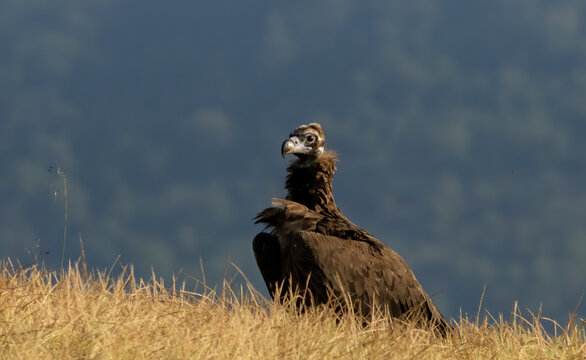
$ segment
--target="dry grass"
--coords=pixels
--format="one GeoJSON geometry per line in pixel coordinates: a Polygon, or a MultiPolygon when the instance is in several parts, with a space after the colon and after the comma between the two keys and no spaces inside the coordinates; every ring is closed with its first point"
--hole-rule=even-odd
{"type": "Polygon", "coordinates": [[[293,307],[267,302],[251,288],[234,292],[226,285],[221,294],[205,288],[200,292],[184,290],[184,286],[176,284],[166,287],[154,277],[148,282],[135,279],[131,269],[115,279],[98,272],[88,275],[74,266],[60,274],[33,267],[18,270],[8,261],[0,265],[0,358],[5,359],[245,359],[332,359],[407,359],[411,358],[438,359],[482,359],[486,358],[509,359],[586,359],[584,324],[571,324],[565,329],[558,328],[557,335],[548,335],[534,318],[530,323],[517,317],[509,322],[487,318],[480,322],[462,319],[456,325],[459,335],[444,339],[412,326],[382,319],[363,329],[351,316],[339,319],[327,308],[317,308],[300,315],[293,307]]]}

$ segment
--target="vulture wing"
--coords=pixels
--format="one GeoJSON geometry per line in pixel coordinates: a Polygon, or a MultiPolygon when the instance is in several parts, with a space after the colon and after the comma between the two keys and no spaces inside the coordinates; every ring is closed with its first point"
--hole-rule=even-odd
{"type": "MultiPolygon", "coordinates": [[[[291,234],[294,238],[291,249],[291,257],[306,256],[309,252],[313,261],[307,268],[296,270],[302,274],[313,273],[318,268],[327,284],[338,297],[348,293],[354,304],[355,310],[367,317],[374,306],[388,311],[392,317],[411,316],[419,316],[445,328],[445,321],[410,269],[402,258],[395,252],[386,246],[380,251],[364,241],[359,241],[308,231],[301,231],[297,234],[291,234]]],[[[309,288],[312,292],[316,290],[309,288]]]]}
{"type": "MultiPolygon", "coordinates": [[[[279,241],[277,236],[273,234],[265,232],[261,232],[253,239],[253,249],[256,261],[270,294],[273,298],[276,290],[283,280],[281,269],[281,259],[279,241]]],[[[283,286],[288,285],[284,283],[283,286]]]]}
{"type": "MultiPolygon", "coordinates": [[[[369,315],[374,306],[388,311],[392,317],[410,316],[419,316],[437,326],[444,333],[448,325],[401,256],[383,244],[371,235],[348,220],[317,213],[296,202],[274,198],[273,207],[263,210],[257,217],[257,222],[261,222],[273,229],[272,233],[262,233],[256,236],[276,238],[280,251],[280,281],[291,279],[291,283],[299,286],[306,285],[312,300],[316,303],[326,303],[332,294],[341,298],[349,294],[355,310],[365,316],[369,315]]],[[[259,261],[259,256],[255,249],[255,254],[266,282],[267,280],[259,261]]]]}

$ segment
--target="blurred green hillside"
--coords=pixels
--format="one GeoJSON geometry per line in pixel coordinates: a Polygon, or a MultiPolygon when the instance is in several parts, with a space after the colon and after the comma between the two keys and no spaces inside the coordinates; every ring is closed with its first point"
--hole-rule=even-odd
{"type": "MultiPolygon", "coordinates": [[[[564,323],[586,289],[586,1],[505,0],[483,1],[316,1],[276,2],[170,1],[0,1],[0,257],[20,258],[23,263],[39,260],[54,268],[60,265],[64,222],[64,179],[48,166],[58,166],[68,177],[68,224],[67,259],[79,258],[78,233],[83,237],[90,265],[107,269],[120,254],[122,263],[134,263],[138,276],[149,276],[152,265],[159,274],[198,274],[201,258],[210,284],[222,280],[229,260],[239,266],[258,289],[264,288],[251,251],[251,240],[261,228],[250,221],[257,212],[270,204],[271,197],[282,195],[286,161],[281,160],[278,147],[291,130],[302,123],[321,122],[328,134],[328,146],[342,156],[333,187],[338,204],[347,216],[401,254],[447,317],[476,312],[485,283],[484,306],[493,313],[508,313],[517,299],[521,308],[537,310],[542,303],[544,314],[564,323]]],[[[585,304],[578,313],[586,315],[585,304]]]]}

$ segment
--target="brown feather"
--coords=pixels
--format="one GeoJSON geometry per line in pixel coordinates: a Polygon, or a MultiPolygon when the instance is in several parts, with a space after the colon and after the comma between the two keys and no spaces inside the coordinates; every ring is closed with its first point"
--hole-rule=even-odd
{"type": "MultiPolygon", "coordinates": [[[[287,190],[286,199],[273,198],[272,206],[260,212],[255,219],[256,223],[263,223],[270,232],[258,234],[253,245],[258,265],[273,297],[276,279],[302,291],[308,290],[314,304],[330,302],[331,296],[349,298],[355,311],[366,318],[377,308],[387,312],[394,317],[417,317],[421,323],[426,323],[444,334],[451,328],[425,292],[409,267],[400,256],[370,234],[347,219],[336,205],[332,191],[332,182],[338,156],[333,151],[323,151],[315,156],[301,155],[290,164],[285,186],[287,190]],[[266,248],[272,249],[270,256],[279,258],[270,261],[263,258],[267,252],[266,248]],[[257,238],[271,240],[262,248],[257,238]],[[278,241],[279,254],[274,250],[278,241]]],[[[325,134],[318,123],[299,127],[290,136],[300,136],[307,131],[318,135],[322,143],[315,146],[324,146],[325,134]]]]}
{"type": "Polygon", "coordinates": [[[287,169],[288,173],[286,180],[285,187],[288,190],[287,199],[295,201],[306,206],[310,209],[319,212],[325,212],[339,217],[343,217],[336,204],[332,192],[332,182],[338,156],[334,151],[324,151],[322,155],[316,159],[312,160],[301,158],[294,160],[287,169]]]}

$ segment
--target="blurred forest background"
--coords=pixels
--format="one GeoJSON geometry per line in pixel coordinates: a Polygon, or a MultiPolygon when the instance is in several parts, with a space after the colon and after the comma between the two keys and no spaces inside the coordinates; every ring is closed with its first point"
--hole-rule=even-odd
{"type": "MultiPolygon", "coordinates": [[[[484,307],[493,314],[508,314],[518,299],[520,308],[536,311],[543,304],[543,314],[565,323],[586,290],[586,6],[585,0],[399,1],[217,1],[5,0],[0,2],[0,259],[19,259],[24,264],[37,260],[59,269],[64,231],[64,177],[48,167],[57,167],[67,176],[68,230],[65,257],[74,261],[80,257],[79,234],[83,237],[89,265],[107,270],[120,254],[120,264],[134,264],[138,275],[149,278],[151,270],[167,278],[178,271],[199,278],[201,258],[209,285],[220,284],[230,261],[240,267],[257,288],[266,291],[254,261],[250,242],[261,227],[251,221],[257,212],[270,204],[271,197],[284,195],[285,161],[280,158],[280,145],[292,129],[307,122],[321,122],[328,134],[328,146],[342,155],[333,191],[344,214],[402,255],[447,317],[476,313],[485,283],[484,307]]],[[[584,303],[578,313],[586,315],[584,303]]]]}

